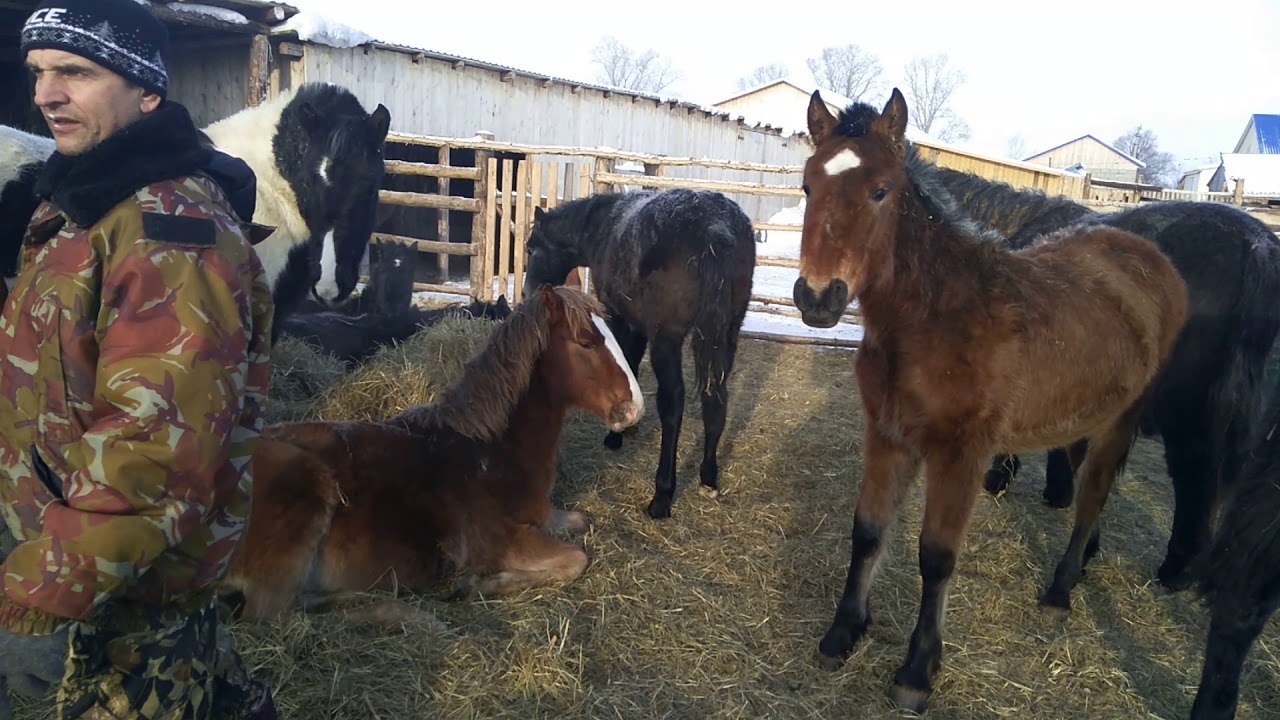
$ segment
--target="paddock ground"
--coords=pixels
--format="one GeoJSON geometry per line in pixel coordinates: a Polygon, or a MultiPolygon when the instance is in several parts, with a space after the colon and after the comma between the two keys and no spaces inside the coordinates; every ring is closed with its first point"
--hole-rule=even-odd
{"type": "MultiPolygon", "coordinates": [[[[872,595],[874,625],[845,667],[834,674],[821,671],[812,659],[844,581],[860,454],[860,411],[850,352],[744,340],[731,383],[730,417],[721,454],[723,495],[711,501],[693,491],[702,449],[700,412],[686,356],[686,415],[679,456],[679,485],[673,519],[658,524],[646,517],[660,434],[653,402],[655,383],[647,358],[639,378],[648,403],[639,431],[616,453],[602,447],[603,428],[590,417],[571,418],[563,440],[555,503],[590,514],[595,524],[583,541],[592,562],[583,577],[568,586],[530,591],[509,599],[446,604],[440,597],[409,599],[422,614],[388,628],[337,613],[293,617],[273,625],[234,624],[246,661],[273,682],[283,718],[880,718],[909,716],[894,710],[885,694],[914,625],[920,588],[914,552],[920,523],[920,483],[908,501],[872,595]]],[[[1042,504],[1043,456],[1025,458],[1022,474],[1002,499],[980,495],[950,597],[942,671],[927,715],[936,718],[1186,718],[1198,680],[1207,615],[1190,594],[1169,595],[1154,580],[1171,524],[1171,495],[1158,442],[1141,441],[1102,518],[1102,548],[1073,597],[1074,614],[1063,624],[1040,614],[1035,603],[1068,540],[1070,514],[1042,504]]],[[[445,322],[347,376],[288,339],[276,353],[272,419],[374,417],[431,397],[493,327],[482,319],[445,322]]],[[[1243,678],[1239,719],[1275,717],[1280,703],[1280,633],[1273,621],[1252,654],[1243,678]]]]}

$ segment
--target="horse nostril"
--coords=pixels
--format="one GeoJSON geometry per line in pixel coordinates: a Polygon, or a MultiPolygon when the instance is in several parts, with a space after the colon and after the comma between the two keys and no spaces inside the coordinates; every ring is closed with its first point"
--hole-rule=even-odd
{"type": "Polygon", "coordinates": [[[848,304],[849,296],[848,286],[846,282],[839,279],[834,279],[826,292],[829,308],[835,311],[841,311],[848,304]]]}
{"type": "Polygon", "coordinates": [[[812,301],[814,293],[809,287],[805,278],[802,276],[798,278],[793,287],[793,300],[798,308],[802,309],[810,305],[812,301]]]}

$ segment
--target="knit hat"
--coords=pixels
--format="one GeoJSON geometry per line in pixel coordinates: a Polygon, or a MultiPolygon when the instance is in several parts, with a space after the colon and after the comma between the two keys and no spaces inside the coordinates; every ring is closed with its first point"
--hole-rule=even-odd
{"type": "Polygon", "coordinates": [[[168,30],[151,12],[148,6],[133,0],[45,0],[28,19],[21,33],[20,49],[24,56],[32,49],[57,49],[87,58],[121,75],[147,90],[164,98],[167,92],[168,78],[165,61],[169,53],[168,30]]]}

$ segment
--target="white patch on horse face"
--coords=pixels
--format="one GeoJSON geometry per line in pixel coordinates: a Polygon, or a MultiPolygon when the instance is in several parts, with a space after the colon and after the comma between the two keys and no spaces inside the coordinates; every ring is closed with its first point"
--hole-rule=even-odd
{"type": "Polygon", "coordinates": [[[322,159],[318,169],[318,173],[321,178],[326,184],[330,183],[328,172],[331,165],[331,159],[327,157],[322,159]]]}
{"type": "Polygon", "coordinates": [[[644,400],[637,381],[615,337],[605,321],[598,316],[592,315],[593,324],[599,329],[605,340],[607,346],[618,365],[628,377],[631,394],[631,402],[635,405],[637,417],[643,416],[644,406],[644,400]]]}
{"type": "Polygon", "coordinates": [[[336,267],[337,263],[334,230],[330,229],[325,235],[322,242],[321,276],[316,286],[316,292],[322,300],[331,302],[338,297],[339,290],[336,280],[336,267]]]}
{"type": "Polygon", "coordinates": [[[826,173],[833,176],[860,167],[861,161],[857,154],[851,148],[845,148],[832,156],[824,163],[823,168],[826,173]]]}

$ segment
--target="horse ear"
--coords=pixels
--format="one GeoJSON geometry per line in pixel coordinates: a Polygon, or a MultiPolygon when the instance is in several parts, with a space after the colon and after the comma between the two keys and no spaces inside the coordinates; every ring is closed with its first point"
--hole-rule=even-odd
{"type": "Polygon", "coordinates": [[[536,222],[541,220],[547,212],[540,206],[535,204],[534,213],[534,221],[536,222]]]}
{"type": "Polygon", "coordinates": [[[877,122],[882,123],[884,128],[896,145],[900,147],[904,141],[908,118],[908,110],[905,99],[899,89],[895,87],[877,122]]]}
{"type": "Polygon", "coordinates": [[[808,109],[808,125],[809,133],[815,145],[824,142],[837,125],[837,119],[830,111],[826,104],[822,99],[819,91],[815,90],[811,97],[808,109]]]}
{"type": "Polygon", "coordinates": [[[538,287],[538,291],[541,300],[549,315],[548,320],[554,322],[555,318],[560,314],[561,310],[562,300],[556,292],[554,286],[549,283],[544,283],[538,287]]]}
{"type": "Polygon", "coordinates": [[[319,113],[314,106],[307,102],[300,102],[297,107],[297,111],[299,123],[308,134],[314,134],[320,130],[323,124],[323,121],[319,113]]]}
{"type": "Polygon", "coordinates": [[[374,143],[379,143],[384,141],[389,131],[390,119],[390,114],[388,109],[380,103],[368,119],[368,125],[370,138],[374,143]]]}

